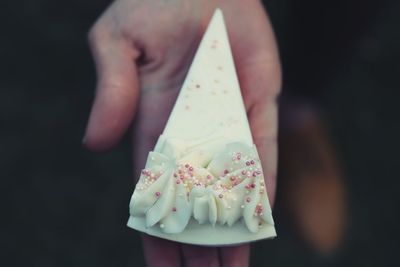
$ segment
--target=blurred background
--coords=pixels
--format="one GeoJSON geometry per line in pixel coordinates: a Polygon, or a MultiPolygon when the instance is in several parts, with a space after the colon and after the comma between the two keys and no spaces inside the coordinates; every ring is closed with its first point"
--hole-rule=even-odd
{"type": "MultiPolygon", "coordinates": [[[[278,236],[277,240],[257,242],[253,245],[251,266],[400,266],[398,232],[399,219],[400,179],[397,169],[400,165],[399,144],[398,80],[400,72],[400,1],[309,1],[269,0],[264,2],[276,32],[282,60],[284,77],[281,118],[281,169],[274,212],[278,236]],[[310,171],[305,166],[321,166],[310,171]],[[320,179],[324,174],[332,178],[320,179]]],[[[86,39],[88,29],[110,2],[103,0],[76,1],[23,0],[1,3],[0,82],[0,171],[2,195],[1,244],[1,266],[145,266],[138,233],[126,227],[129,200],[134,184],[131,174],[130,142],[127,138],[113,151],[100,154],[91,153],[82,148],[81,143],[94,92],[95,74],[86,39]]]]}

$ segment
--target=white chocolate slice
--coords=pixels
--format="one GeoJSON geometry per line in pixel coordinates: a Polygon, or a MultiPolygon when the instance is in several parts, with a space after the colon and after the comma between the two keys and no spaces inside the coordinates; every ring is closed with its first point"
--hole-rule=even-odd
{"type": "Polygon", "coordinates": [[[214,14],[200,44],[167,124],[154,149],[149,155],[145,168],[142,172],[131,199],[128,226],[145,233],[162,238],[185,243],[214,246],[239,244],[276,236],[271,210],[267,196],[261,164],[252,137],[233,61],[228,37],[221,10],[217,9],[214,14]]]}

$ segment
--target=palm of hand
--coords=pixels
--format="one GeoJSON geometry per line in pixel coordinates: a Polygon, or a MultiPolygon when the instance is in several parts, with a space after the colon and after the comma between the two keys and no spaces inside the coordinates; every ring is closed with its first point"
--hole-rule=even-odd
{"type": "MultiPolygon", "coordinates": [[[[93,28],[90,35],[91,46],[98,74],[98,87],[85,138],[85,145],[95,150],[107,149],[113,146],[125,132],[136,111],[136,120],[133,139],[134,165],[140,168],[144,165],[147,154],[152,148],[163,128],[176,98],[192,57],[216,5],[216,1],[154,1],[118,0],[106,11],[93,28]]],[[[278,57],[272,32],[267,19],[258,1],[244,6],[234,1],[226,4],[221,0],[219,4],[224,10],[239,78],[255,142],[262,160],[270,201],[274,200],[275,188],[276,154],[276,106],[275,99],[280,89],[280,70],[278,57]],[[233,19],[240,14],[241,20],[233,19]]],[[[143,235],[145,256],[149,266],[178,266],[182,255],[188,266],[219,266],[219,262],[225,266],[247,266],[249,254],[249,245],[232,247],[214,248],[183,245],[143,235]]]]}

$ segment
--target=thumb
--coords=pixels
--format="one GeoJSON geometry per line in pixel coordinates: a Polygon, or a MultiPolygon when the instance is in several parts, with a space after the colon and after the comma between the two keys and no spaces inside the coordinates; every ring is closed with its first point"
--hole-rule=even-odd
{"type": "Polygon", "coordinates": [[[257,148],[261,160],[268,196],[272,207],[275,197],[277,162],[277,110],[277,101],[280,85],[280,70],[278,64],[272,64],[262,61],[257,64],[255,63],[250,67],[243,69],[239,76],[243,90],[245,101],[247,108],[249,121],[253,136],[254,142],[257,148]]]}
{"type": "Polygon", "coordinates": [[[110,148],[118,142],[126,131],[132,121],[135,111],[139,90],[137,68],[135,62],[140,53],[126,40],[116,38],[99,27],[95,27],[89,34],[90,47],[95,61],[97,76],[97,85],[95,98],[87,126],[85,136],[83,141],[84,145],[93,150],[105,150],[110,148]]]}
{"type": "Polygon", "coordinates": [[[232,18],[227,22],[232,24],[230,34],[232,41],[232,48],[244,100],[248,114],[249,121],[253,136],[254,142],[257,148],[261,161],[269,199],[272,207],[274,201],[276,184],[277,158],[277,98],[280,91],[281,83],[281,70],[277,46],[271,24],[260,2],[258,0],[253,6],[249,5],[244,6],[240,11],[246,19],[244,25],[237,25],[232,14],[226,14],[232,18]]]}

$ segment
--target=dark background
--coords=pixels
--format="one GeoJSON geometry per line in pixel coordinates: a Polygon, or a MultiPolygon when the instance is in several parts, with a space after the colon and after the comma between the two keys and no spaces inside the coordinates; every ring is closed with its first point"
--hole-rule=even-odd
{"type": "MultiPolygon", "coordinates": [[[[91,153],[82,148],[81,142],[94,91],[95,75],[86,40],[87,30],[108,4],[106,0],[68,1],[53,1],[47,0],[1,2],[0,49],[0,169],[2,200],[0,266],[143,266],[144,262],[138,233],[127,228],[128,203],[134,185],[131,175],[130,145],[128,138],[111,152],[100,154],[91,153]]],[[[308,1],[270,0],[265,2],[277,35],[284,69],[284,90],[308,97],[319,104],[324,114],[346,172],[349,195],[350,224],[343,245],[331,256],[320,256],[296,237],[280,208],[279,186],[275,215],[279,239],[253,244],[252,266],[399,266],[399,221],[400,179],[397,169],[400,163],[398,138],[400,134],[398,114],[400,63],[400,1],[308,1]]]]}

